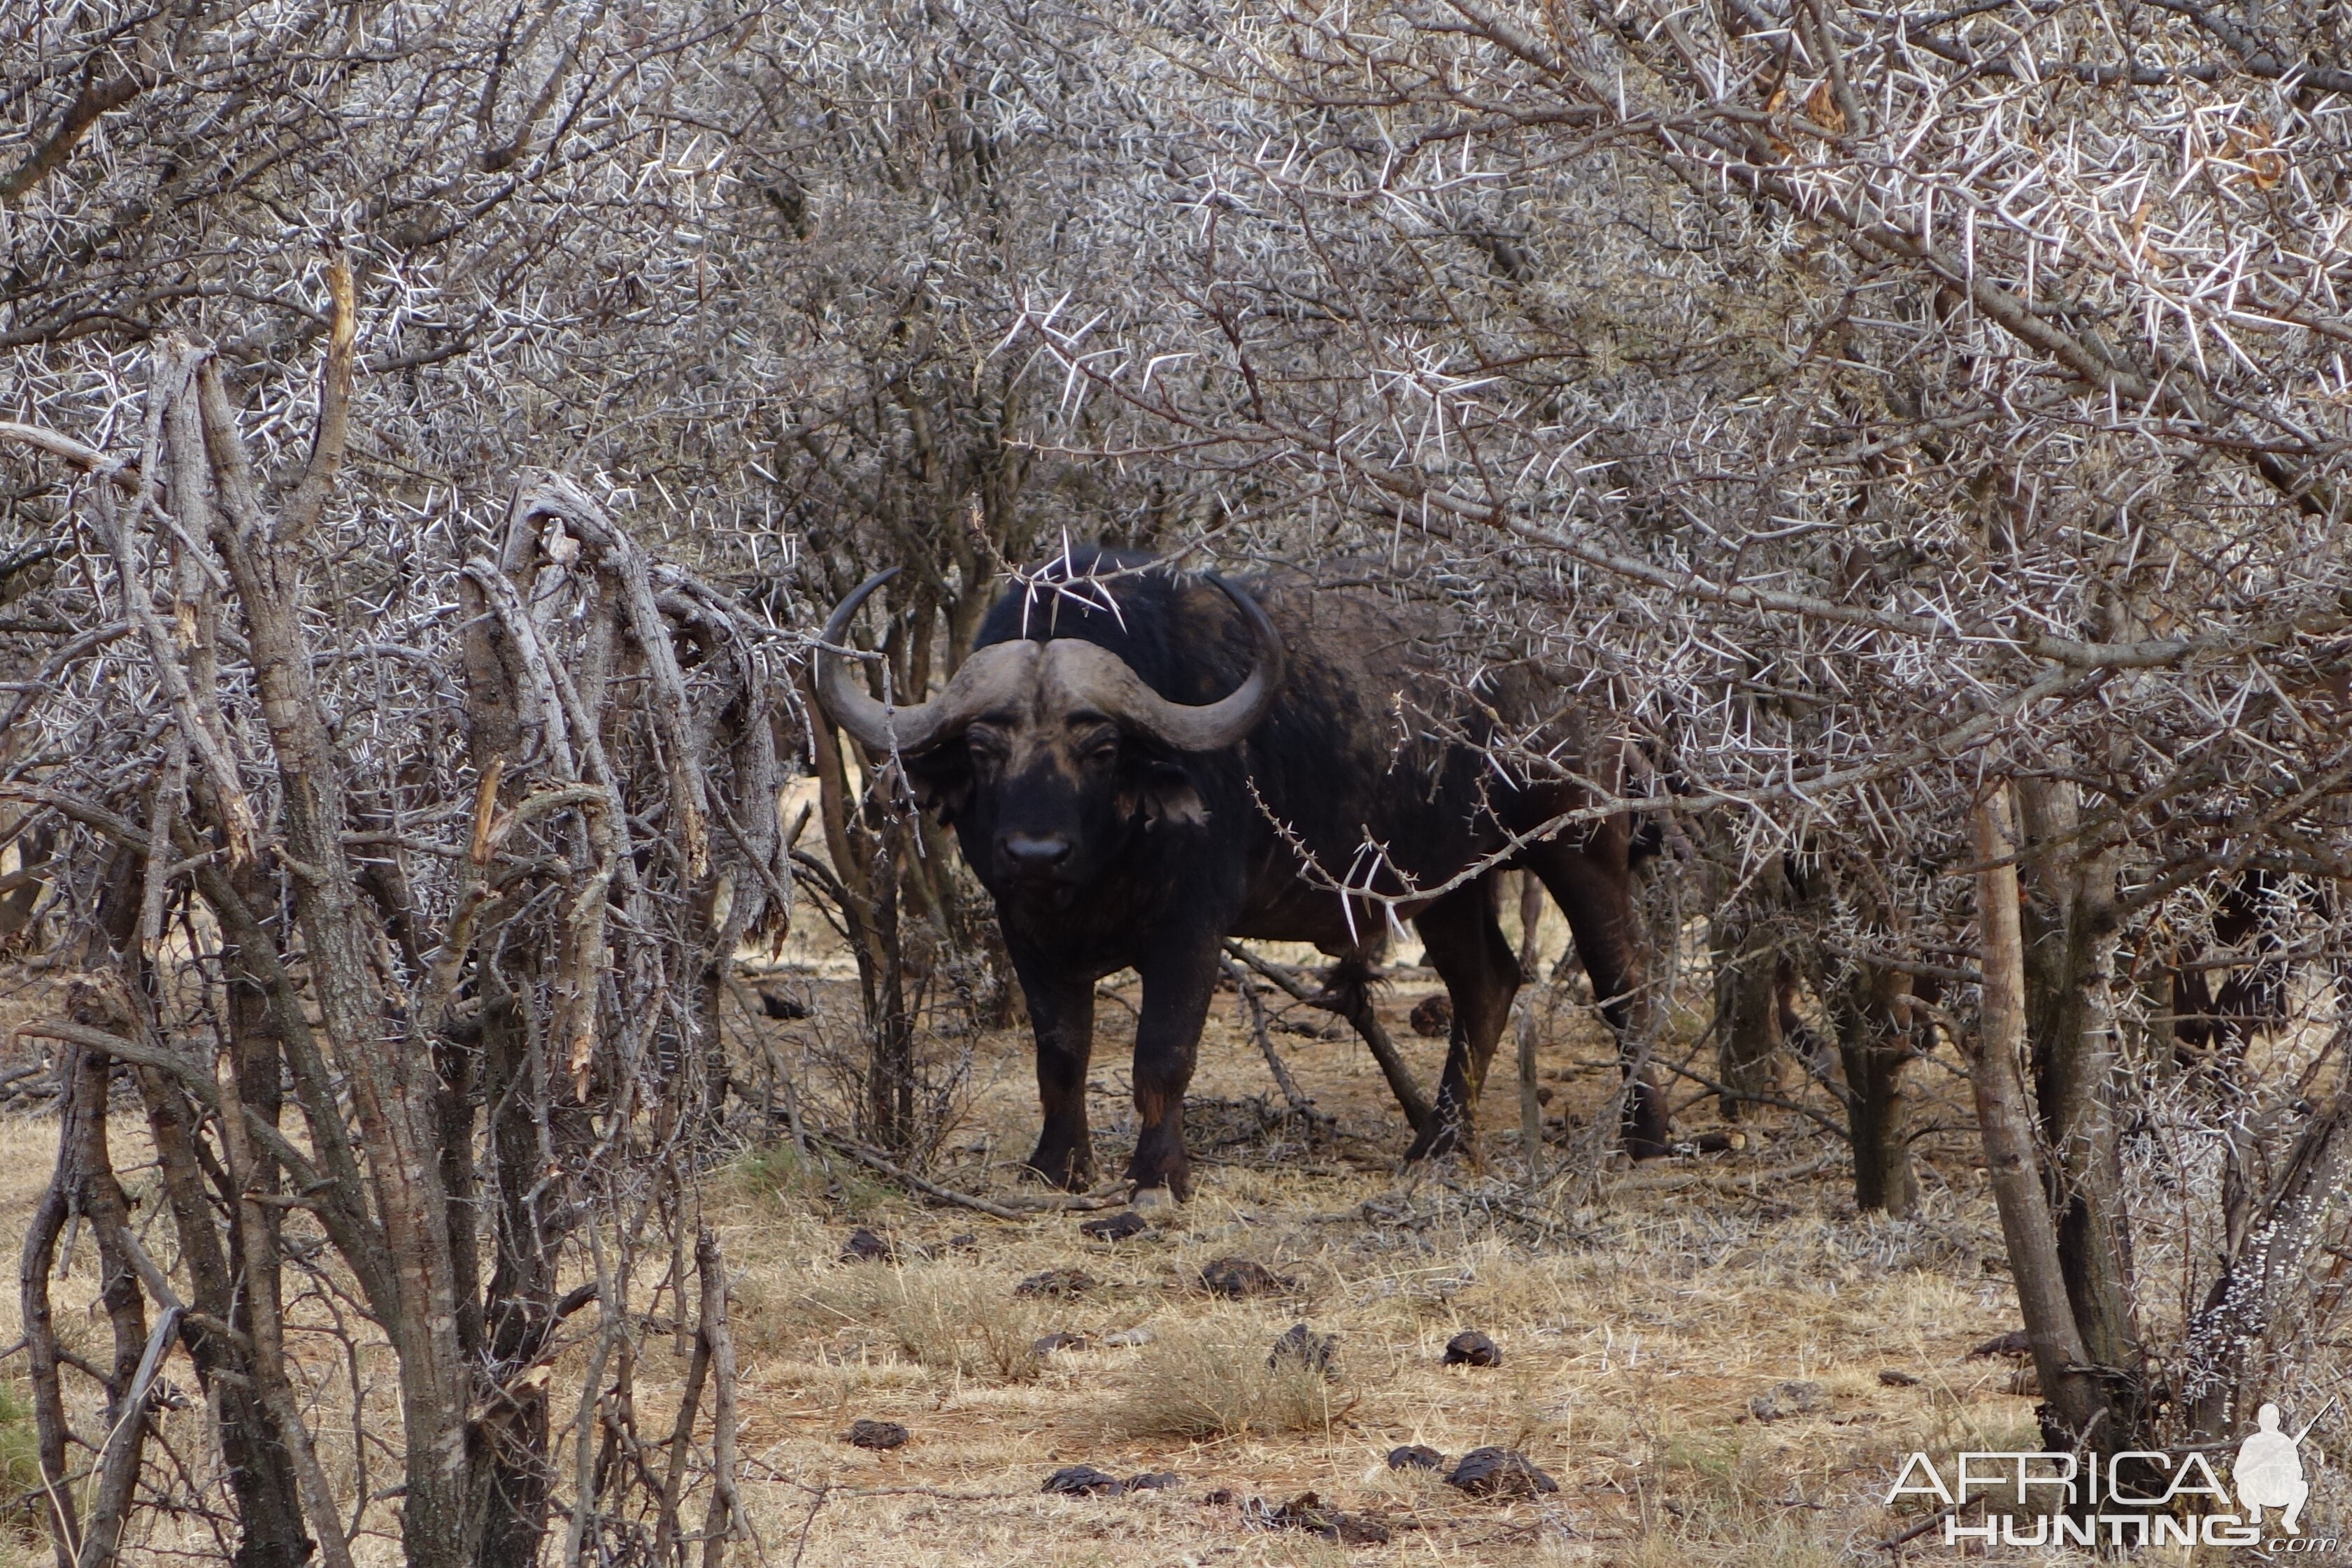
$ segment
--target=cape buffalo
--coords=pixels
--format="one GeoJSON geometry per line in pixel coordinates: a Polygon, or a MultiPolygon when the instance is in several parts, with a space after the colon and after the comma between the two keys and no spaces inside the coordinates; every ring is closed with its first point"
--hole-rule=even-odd
{"type": "MultiPolygon", "coordinates": [[[[1139,1194],[1164,1184],[1180,1200],[1190,1194],[1181,1110],[1226,936],[1310,942],[1361,972],[1379,952],[1387,921],[1378,907],[1302,875],[1302,848],[1329,877],[1389,893],[1441,883],[1584,800],[1572,784],[1513,780],[1479,749],[1503,715],[1535,717],[1559,708],[1559,693],[1523,666],[1489,675],[1468,702],[1433,669],[1444,615],[1362,588],[1325,588],[1286,573],[1236,584],[1212,574],[1187,579],[1139,554],[1081,551],[997,600],[956,675],[932,700],[897,708],[876,701],[838,657],[820,654],[816,684],[824,710],[875,754],[897,754],[917,798],[947,823],[994,904],[1034,1027],[1044,1130],[1028,1164],[1054,1184],[1081,1185],[1092,1176],[1085,1096],[1097,979],[1131,965],[1143,981],[1132,1076],[1141,1132],[1128,1171],[1139,1194]]],[[[1412,1158],[1446,1152],[1466,1142],[1485,1075],[1519,981],[1517,959],[1499,927],[1493,870],[1438,896],[1402,903],[1454,1002],[1450,1045],[1433,1111],[1412,1148],[1412,1158]]],[[[1562,907],[1604,1013],[1625,1041],[1642,980],[1631,899],[1637,824],[1622,815],[1522,847],[1507,864],[1533,870],[1562,907]]],[[[1636,1155],[1659,1152],[1667,1134],[1662,1100],[1646,1080],[1630,1096],[1625,1141],[1636,1155]]],[[[839,604],[823,635],[833,647],[882,574],[839,604]]]]}

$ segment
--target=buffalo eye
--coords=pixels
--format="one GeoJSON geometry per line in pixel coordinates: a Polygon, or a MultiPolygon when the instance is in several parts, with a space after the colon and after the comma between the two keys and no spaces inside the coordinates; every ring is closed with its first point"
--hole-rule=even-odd
{"type": "Polygon", "coordinates": [[[975,727],[967,731],[965,741],[968,754],[976,765],[991,765],[1003,762],[1006,748],[1003,737],[992,731],[975,727]]]}
{"type": "Polygon", "coordinates": [[[1106,765],[1117,762],[1120,748],[1120,733],[1115,726],[1107,726],[1086,733],[1080,740],[1078,749],[1081,755],[1090,763],[1106,765]]]}

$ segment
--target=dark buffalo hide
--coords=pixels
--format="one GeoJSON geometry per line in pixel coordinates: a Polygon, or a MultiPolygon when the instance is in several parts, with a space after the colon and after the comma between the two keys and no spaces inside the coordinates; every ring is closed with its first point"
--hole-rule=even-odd
{"type": "MultiPolygon", "coordinates": [[[[1333,883],[1399,896],[1452,1000],[1448,1053],[1433,1112],[1412,1144],[1415,1158],[1449,1151],[1469,1138],[1479,1091],[1520,975],[1498,921],[1496,869],[1433,897],[1421,894],[1588,800],[1568,772],[1619,769],[1623,754],[1587,744],[1564,717],[1573,707],[1530,666],[1490,665],[1469,697],[1444,676],[1446,641],[1463,629],[1444,609],[1363,586],[1328,587],[1290,573],[1235,583],[1176,574],[1139,556],[1086,551],[998,600],[957,678],[930,703],[887,710],[831,659],[819,671],[826,709],[874,753],[898,752],[919,797],[946,821],[995,903],[1036,1032],[1044,1130],[1030,1163],[1052,1182],[1076,1186],[1092,1174],[1085,1099],[1097,978],[1131,965],[1144,984],[1132,1079],[1142,1131],[1128,1173],[1141,1189],[1189,1190],[1181,1109],[1226,936],[1308,942],[1359,966],[1379,953],[1390,923],[1377,900],[1342,897],[1333,883]],[[1541,777],[1487,755],[1499,723],[1534,737],[1564,763],[1541,777]]],[[[1505,863],[1535,872],[1563,909],[1603,1010],[1624,1041],[1633,1036],[1642,971],[1632,900],[1637,824],[1621,814],[1599,817],[1522,847],[1505,863]]],[[[1627,1144],[1641,1155],[1661,1151],[1668,1136],[1659,1095],[1639,1076],[1628,1098],[1627,1144]]],[[[826,640],[836,641],[870,583],[838,610],[826,640]]]]}

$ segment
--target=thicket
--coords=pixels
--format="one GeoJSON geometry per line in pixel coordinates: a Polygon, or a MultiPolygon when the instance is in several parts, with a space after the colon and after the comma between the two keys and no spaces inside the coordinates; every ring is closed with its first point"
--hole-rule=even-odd
{"type": "MultiPolygon", "coordinates": [[[[1921,1058],[1962,1050],[2056,1444],[2108,1450],[2234,1437],[2262,1398],[2315,1413],[2339,1393],[2347,1088],[2339,886],[2352,870],[2352,569],[2346,547],[2346,61],[2336,7],[2110,0],[1871,9],[1824,0],[1435,0],[1374,12],[1297,5],[306,4],[120,1],[12,15],[0,63],[0,937],[58,1005],[40,1019],[67,1136],[23,1273],[41,1454],[60,1562],[102,1562],[146,1509],[205,1509],[242,1562],[290,1562],[397,1516],[414,1561],[719,1557],[730,1536],[723,1285],[694,1227],[693,1172],[730,1112],[719,1019],[735,948],[802,903],[850,938],[866,1014],[848,1136],[912,1160],[943,1086],[935,1010],[1007,1016],[988,913],[935,826],[909,816],[803,701],[807,632],[870,571],[903,569],[856,632],[879,689],[931,690],[958,665],[1003,574],[1095,538],[1235,567],[1277,561],[1467,607],[1457,671],[1534,658],[1655,762],[1631,808],[1662,823],[1661,911],[1705,918],[1720,1002],[1708,1055],[1675,1065],[1728,1110],[1792,1105],[1847,1137],[1864,1207],[1909,1207],[1921,1058]],[[402,1437],[349,1461],[403,1472],[397,1501],[329,1480],[279,1345],[277,1297],[371,1325],[400,1355],[402,1437]],[[710,1391],[675,1434],[640,1434],[605,1380],[559,1394],[540,1375],[562,1334],[624,1369],[656,1320],[692,1338],[710,1391]],[[195,1502],[138,1416],[173,1339],[197,1365],[226,1460],[195,1502]],[[106,1262],[109,1363],[44,1351],[48,1248],[86,1226],[106,1262]],[[107,1126],[135,1114],[163,1161],[175,1243],[161,1258],[124,1229],[107,1126]],[[777,822],[775,786],[803,768],[820,785],[814,822],[777,822]]],[[[1505,741],[1496,765],[1537,773],[1575,762],[1505,741]]]]}

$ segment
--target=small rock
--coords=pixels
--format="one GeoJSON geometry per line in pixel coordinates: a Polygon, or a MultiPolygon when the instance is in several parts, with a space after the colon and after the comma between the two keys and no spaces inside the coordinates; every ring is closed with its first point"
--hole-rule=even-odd
{"type": "Polygon", "coordinates": [[[1489,1367],[1499,1364],[1500,1351],[1489,1336],[1478,1331],[1469,1331],[1455,1335],[1447,1343],[1443,1359],[1443,1364],[1489,1367]]]}
{"type": "Polygon", "coordinates": [[[1819,1382],[1792,1380],[1780,1383],[1772,1389],[1751,1399],[1748,1405],[1749,1413],[1758,1421],[1771,1422],[1815,1412],[1826,1406],[1829,1398],[1819,1382]]]}
{"type": "Polygon", "coordinates": [[[1896,1388],[1916,1386],[1922,1382],[1921,1378],[1907,1372],[1891,1368],[1880,1370],[1876,1374],[1878,1382],[1885,1386],[1896,1388]]]}
{"type": "Polygon", "coordinates": [[[1122,1331],[1118,1331],[1103,1336],[1099,1342],[1106,1348],[1132,1348],[1149,1345],[1156,1342],[1156,1335],[1148,1328],[1139,1326],[1122,1331]]]}
{"type": "Polygon", "coordinates": [[[1282,1528],[1301,1530],[1347,1544],[1386,1543],[1392,1538],[1385,1524],[1364,1516],[1348,1514],[1324,1505],[1318,1495],[1309,1491],[1286,1502],[1266,1516],[1269,1522],[1282,1528]]]}
{"type": "Polygon", "coordinates": [[[1057,1268],[1029,1276],[1015,1285],[1014,1295],[1024,1298],[1070,1299],[1098,1289],[1098,1280],[1080,1269],[1057,1268]]]}
{"type": "Polygon", "coordinates": [[[1056,1332],[1036,1340],[1033,1347],[1034,1353],[1042,1358],[1060,1351],[1085,1351],[1094,1348],[1095,1342],[1084,1333],[1056,1332]]]}
{"type": "Polygon", "coordinates": [[[843,1261],[868,1261],[889,1262],[897,1259],[897,1249],[891,1242],[867,1226],[861,1226],[852,1231],[845,1243],[841,1257],[843,1261]]]}
{"type": "Polygon", "coordinates": [[[1538,1088],[1536,1093],[1537,1100],[1539,1106],[1549,1106],[1555,1097],[1556,1091],[1549,1084],[1538,1088]]]}
{"type": "Polygon", "coordinates": [[[852,1445],[870,1450],[887,1450],[900,1447],[908,1442],[910,1435],[907,1427],[898,1423],[861,1418],[853,1422],[844,1438],[852,1445]]]}
{"type": "Polygon", "coordinates": [[[1325,1508],[1317,1493],[1308,1490],[1266,1511],[1271,1521],[1291,1528],[1316,1528],[1320,1521],[1328,1518],[1330,1511],[1325,1508]]]}
{"type": "Polygon", "coordinates": [[[1557,1481],[1516,1451],[1497,1447],[1485,1447],[1466,1454],[1446,1479],[1446,1483],[1474,1497],[1527,1498],[1559,1490],[1557,1481]]]}
{"type": "Polygon", "coordinates": [[[1295,1364],[1330,1378],[1336,1371],[1336,1340],[1332,1335],[1315,1333],[1306,1322],[1298,1322],[1276,1340],[1266,1363],[1271,1369],[1295,1364]]]}
{"type": "Polygon", "coordinates": [[[801,999],[761,988],[758,992],[763,1014],[771,1019],[784,1020],[797,1020],[808,1018],[812,1015],[808,1004],[801,999]]]}
{"type": "Polygon", "coordinates": [[[1126,1489],[1125,1484],[1117,1478],[1090,1465],[1082,1464],[1059,1468],[1047,1478],[1042,1489],[1045,1493],[1080,1496],[1118,1496],[1126,1489]]]}
{"type": "Polygon", "coordinates": [[[1410,1023],[1416,1034],[1428,1038],[1445,1037],[1450,1033],[1454,1015],[1450,994],[1441,992],[1426,996],[1413,1007],[1410,1015],[1410,1023]]]}
{"type": "Polygon", "coordinates": [[[977,1247],[976,1237],[971,1233],[961,1233],[948,1237],[945,1245],[949,1249],[957,1251],[972,1250],[977,1247]]]}
{"type": "Polygon", "coordinates": [[[2021,1359],[2032,1356],[2031,1336],[2024,1331],[2019,1330],[2001,1335],[1979,1344],[1969,1351],[1964,1360],[2003,1356],[2021,1359]]]}
{"type": "Polygon", "coordinates": [[[1125,1482],[1128,1491],[1136,1491],[1171,1489],[1181,1484],[1180,1476],[1173,1472],[1142,1472],[1125,1482]]]}
{"type": "Polygon", "coordinates": [[[1202,1506],[1231,1506],[1234,1500],[1234,1494],[1230,1488],[1216,1488],[1203,1495],[1200,1500],[1202,1506]]]}
{"type": "Polygon", "coordinates": [[[1150,1226],[1141,1215],[1130,1208],[1116,1215],[1082,1223],[1078,1228],[1082,1234],[1092,1239],[1108,1242],[1125,1239],[1147,1231],[1150,1226]]]}
{"type": "Polygon", "coordinates": [[[1387,1456],[1387,1467],[1392,1470],[1420,1469],[1435,1471],[1446,1468],[1445,1458],[1437,1450],[1421,1444],[1395,1447],[1387,1456]]]}
{"type": "Polygon", "coordinates": [[[1294,1289],[1294,1282],[1272,1272],[1262,1265],[1244,1258],[1227,1257],[1213,1260],[1202,1268],[1201,1278],[1203,1288],[1212,1293],[1234,1299],[1285,1292],[1294,1289]]]}

